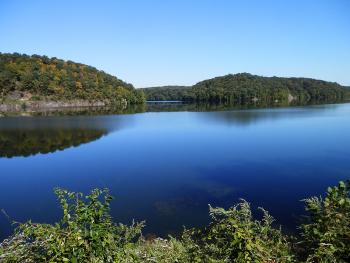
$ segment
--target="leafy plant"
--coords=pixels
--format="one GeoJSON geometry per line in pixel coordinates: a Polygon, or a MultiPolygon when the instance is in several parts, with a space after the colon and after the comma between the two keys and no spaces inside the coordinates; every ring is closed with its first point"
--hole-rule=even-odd
{"type": "Polygon", "coordinates": [[[35,224],[30,222],[20,225],[13,239],[3,245],[2,248],[5,252],[1,257],[6,259],[6,262],[110,262],[114,262],[115,258],[121,254],[123,254],[123,250],[138,239],[141,233],[143,223],[133,223],[131,227],[121,224],[117,224],[113,223],[109,214],[109,209],[112,198],[106,189],[104,190],[95,189],[89,195],[85,196],[81,193],[70,192],[62,189],[56,189],[55,192],[60,202],[63,213],[63,217],[61,221],[53,225],[45,224],[35,224]]]}
{"type": "Polygon", "coordinates": [[[14,235],[0,244],[0,262],[8,263],[23,262],[31,263],[42,262],[83,262],[98,263],[103,262],[126,263],[156,262],[163,263],[223,262],[286,263],[292,262],[337,263],[350,262],[350,181],[340,182],[338,186],[330,187],[325,198],[312,197],[305,200],[306,210],[309,214],[305,222],[301,226],[302,233],[299,239],[293,238],[282,233],[281,229],[273,226],[274,218],[265,210],[260,208],[263,215],[261,220],[254,219],[249,203],[243,200],[235,206],[228,209],[208,207],[211,220],[209,225],[202,229],[195,229],[185,230],[181,239],[171,237],[167,239],[157,238],[150,240],[144,239],[141,234],[143,223],[134,223],[130,226],[113,223],[110,213],[110,203],[112,199],[107,189],[102,190],[96,189],[86,196],[81,193],[70,192],[62,189],[56,189],[55,192],[60,202],[63,213],[62,219],[57,224],[37,224],[30,222],[20,224],[14,235]]]}
{"type": "Polygon", "coordinates": [[[306,210],[309,214],[306,221],[301,227],[303,240],[302,244],[307,248],[307,262],[335,262],[339,263],[344,262],[350,262],[350,181],[345,182],[341,181],[338,186],[330,187],[328,189],[325,199],[318,197],[309,198],[304,200],[306,205],[306,210]]]}
{"type": "Polygon", "coordinates": [[[211,221],[208,227],[202,230],[196,229],[185,231],[184,235],[184,239],[191,256],[191,262],[294,262],[294,258],[291,254],[290,244],[288,242],[287,237],[283,235],[280,229],[276,229],[272,227],[273,219],[266,210],[260,208],[263,213],[263,217],[261,221],[253,219],[250,204],[243,199],[239,204],[227,210],[220,208],[214,208],[210,207],[210,213],[211,221]]]}

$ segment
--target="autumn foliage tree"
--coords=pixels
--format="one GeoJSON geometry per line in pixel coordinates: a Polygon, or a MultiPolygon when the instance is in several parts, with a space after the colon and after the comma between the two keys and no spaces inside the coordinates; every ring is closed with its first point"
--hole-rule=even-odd
{"type": "Polygon", "coordinates": [[[30,56],[16,53],[12,54],[0,54],[0,100],[6,100],[10,94],[15,91],[21,93],[26,92],[32,94],[34,98],[39,99],[62,100],[73,100],[77,99],[98,101],[101,100],[111,102],[123,100],[132,104],[144,102],[144,96],[142,91],[136,89],[131,85],[115,77],[88,65],[73,62],[45,56],[34,55],[30,56]]]}

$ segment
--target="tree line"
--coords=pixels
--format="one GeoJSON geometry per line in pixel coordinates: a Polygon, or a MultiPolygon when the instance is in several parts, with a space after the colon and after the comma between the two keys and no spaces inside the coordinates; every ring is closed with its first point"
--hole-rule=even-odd
{"type": "Polygon", "coordinates": [[[270,77],[263,77],[246,73],[240,73],[233,75],[231,74],[202,81],[190,87],[177,86],[159,87],[147,88],[143,89],[147,100],[178,100],[190,102],[228,103],[231,104],[254,104],[259,103],[268,104],[286,102],[297,102],[304,103],[312,101],[339,101],[350,97],[349,89],[336,83],[307,78],[292,78],[270,77]]]}
{"type": "Polygon", "coordinates": [[[102,71],[90,66],[70,61],[66,61],[54,57],[50,58],[46,56],[34,55],[28,55],[16,53],[10,54],[4,54],[0,53],[0,101],[17,100],[23,97],[32,100],[77,100],[104,101],[115,102],[124,100],[130,104],[144,103],[144,96],[142,91],[135,89],[132,85],[102,71]]]}
{"type": "Polygon", "coordinates": [[[304,78],[263,77],[245,73],[231,74],[202,81],[192,86],[169,86],[135,89],[132,84],[127,83],[115,77],[88,65],[46,56],[34,55],[0,53],[0,102],[4,103],[19,100],[52,100],[56,101],[71,100],[105,101],[110,103],[124,101],[130,104],[138,104],[148,100],[176,100],[190,102],[222,103],[236,105],[259,104],[292,103],[323,102],[344,100],[350,97],[350,89],[333,82],[304,78]]]}

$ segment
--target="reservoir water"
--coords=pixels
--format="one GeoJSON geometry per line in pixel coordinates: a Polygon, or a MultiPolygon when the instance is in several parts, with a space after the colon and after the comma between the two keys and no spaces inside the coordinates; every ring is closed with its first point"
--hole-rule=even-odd
{"type": "Polygon", "coordinates": [[[176,234],[185,227],[200,226],[208,222],[208,205],[228,207],[236,203],[241,198],[248,200],[255,209],[260,206],[270,211],[286,231],[295,231],[298,216],[303,213],[302,199],[310,196],[323,194],[327,187],[350,177],[350,104],[331,104],[311,106],[281,108],[196,112],[182,111],[180,104],[176,112],[162,111],[161,106],[154,112],[119,115],[16,117],[0,117],[0,207],[6,214],[0,213],[0,241],[12,232],[11,220],[23,222],[27,220],[50,223],[59,220],[61,213],[52,189],[59,187],[86,193],[91,189],[107,187],[116,198],[112,203],[111,213],[115,221],[129,223],[134,219],[138,221],[146,220],[145,232],[159,235],[176,234]]]}

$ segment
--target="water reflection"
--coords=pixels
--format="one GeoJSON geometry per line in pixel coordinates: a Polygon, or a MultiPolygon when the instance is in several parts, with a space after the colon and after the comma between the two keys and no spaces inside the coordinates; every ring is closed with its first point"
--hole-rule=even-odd
{"type": "Polygon", "coordinates": [[[19,156],[26,157],[31,155],[52,153],[56,151],[61,151],[71,147],[74,147],[97,140],[111,132],[121,129],[125,126],[130,124],[130,120],[119,119],[115,120],[107,116],[65,116],[61,117],[37,117],[33,118],[23,117],[10,117],[0,118],[0,157],[5,157],[9,158],[19,156]]]}
{"type": "Polygon", "coordinates": [[[72,107],[56,108],[36,110],[34,111],[25,110],[18,112],[0,112],[0,117],[21,116],[68,116],[86,115],[89,116],[100,115],[123,114],[129,114],[142,112],[146,112],[146,104],[141,104],[137,105],[130,105],[127,107],[119,108],[121,107],[114,107],[110,106],[102,107],[72,107]]]}
{"type": "Polygon", "coordinates": [[[205,114],[196,113],[196,119],[202,122],[244,126],[263,121],[274,120],[286,118],[290,119],[304,117],[321,116],[323,112],[328,112],[336,109],[342,104],[326,105],[317,105],[305,107],[292,107],[268,109],[256,109],[246,106],[233,108],[226,105],[200,104],[166,103],[153,103],[146,105],[142,105],[130,107],[122,110],[110,108],[84,108],[66,109],[62,111],[34,112],[29,114],[37,117],[33,118],[20,116],[14,117],[4,117],[0,118],[0,157],[30,156],[30,155],[51,153],[97,140],[111,132],[122,128],[126,125],[130,125],[132,118],[114,118],[113,115],[128,114],[144,112],[167,112],[190,111],[196,112],[209,111],[205,114]]]}
{"type": "Polygon", "coordinates": [[[346,103],[349,101],[329,101],[325,102],[315,101],[311,101],[307,103],[296,103],[298,102],[290,103],[286,103],[280,102],[272,104],[261,103],[249,104],[229,104],[217,103],[219,104],[211,103],[189,103],[174,101],[176,102],[160,102],[155,101],[151,102],[147,102],[145,110],[148,112],[174,112],[181,111],[198,112],[202,112],[229,111],[238,110],[261,109],[284,108],[290,107],[290,108],[306,106],[320,106],[325,105],[346,103]]]}
{"type": "Polygon", "coordinates": [[[70,147],[75,146],[95,140],[101,137],[106,132],[97,130],[66,130],[62,129],[60,130],[50,130],[28,131],[20,131],[16,130],[2,131],[0,133],[0,157],[28,156],[40,153],[42,154],[51,153],[59,150],[63,150],[70,147]]]}
{"type": "Polygon", "coordinates": [[[271,121],[281,119],[293,119],[318,116],[321,117],[324,113],[328,113],[333,110],[335,110],[341,105],[316,105],[311,107],[309,106],[288,107],[284,108],[264,109],[252,109],[236,110],[215,112],[211,112],[207,114],[203,115],[198,114],[198,118],[205,118],[206,121],[219,123],[223,123],[228,125],[245,126],[259,122],[264,121],[271,121]]]}

